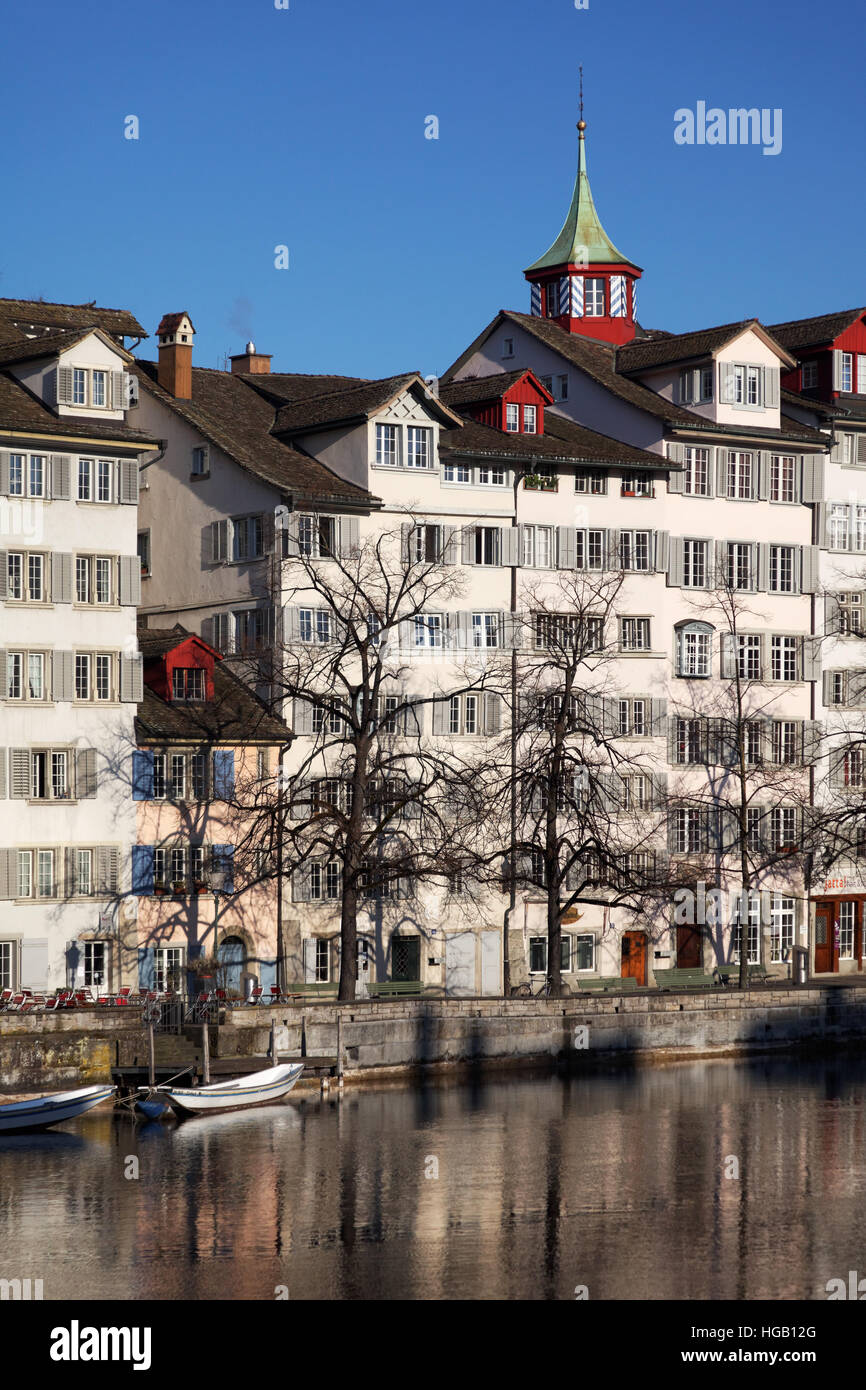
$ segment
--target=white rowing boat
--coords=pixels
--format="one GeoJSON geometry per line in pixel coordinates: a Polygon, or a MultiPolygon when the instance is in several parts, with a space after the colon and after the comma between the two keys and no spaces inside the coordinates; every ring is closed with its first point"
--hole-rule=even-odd
{"type": "Polygon", "coordinates": [[[276,1101],[288,1094],[303,1073],[304,1064],[280,1065],[237,1080],[218,1083],[202,1087],[184,1088],[161,1086],[154,1088],[138,1088],[149,1096],[164,1098],[176,1113],[199,1114],[247,1108],[276,1101]]]}
{"type": "Polygon", "coordinates": [[[28,1100],[0,1105],[0,1134],[43,1129],[79,1116],[100,1103],[114,1096],[116,1087],[98,1085],[77,1090],[44,1095],[28,1100]]]}

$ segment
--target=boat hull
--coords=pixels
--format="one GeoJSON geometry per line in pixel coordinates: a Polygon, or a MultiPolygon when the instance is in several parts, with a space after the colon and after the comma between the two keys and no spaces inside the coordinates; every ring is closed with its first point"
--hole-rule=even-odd
{"type": "Polygon", "coordinates": [[[42,1096],[28,1102],[17,1102],[0,1106],[0,1135],[41,1130],[77,1117],[106,1100],[114,1096],[116,1087],[112,1086],[95,1086],[76,1091],[42,1096]]]}
{"type": "Polygon", "coordinates": [[[196,1115],[219,1113],[269,1104],[284,1098],[298,1081],[304,1069],[303,1063],[273,1068],[244,1080],[197,1088],[160,1088],[160,1093],[177,1114],[196,1115]]]}

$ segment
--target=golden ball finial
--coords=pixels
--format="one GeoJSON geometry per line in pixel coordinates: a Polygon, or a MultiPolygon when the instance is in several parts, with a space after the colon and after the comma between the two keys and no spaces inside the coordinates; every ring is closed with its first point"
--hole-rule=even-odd
{"type": "Polygon", "coordinates": [[[577,122],[577,129],[582,133],[586,128],[586,122],[582,119],[577,122]]]}

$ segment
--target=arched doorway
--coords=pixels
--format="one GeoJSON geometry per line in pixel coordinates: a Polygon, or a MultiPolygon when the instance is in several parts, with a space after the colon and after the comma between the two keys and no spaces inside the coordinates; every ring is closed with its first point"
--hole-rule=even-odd
{"type": "Polygon", "coordinates": [[[240,938],[229,936],[224,939],[218,948],[218,958],[220,962],[220,983],[229,995],[241,995],[241,978],[246,958],[246,949],[244,943],[240,938]]]}

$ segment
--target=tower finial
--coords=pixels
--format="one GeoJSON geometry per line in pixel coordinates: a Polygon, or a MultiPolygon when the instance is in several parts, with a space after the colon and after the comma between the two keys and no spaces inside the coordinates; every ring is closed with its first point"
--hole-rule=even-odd
{"type": "Polygon", "coordinates": [[[579,114],[580,118],[577,127],[580,139],[584,138],[583,132],[585,132],[586,124],[583,118],[584,101],[583,96],[583,70],[582,65],[579,65],[579,114]]]}

